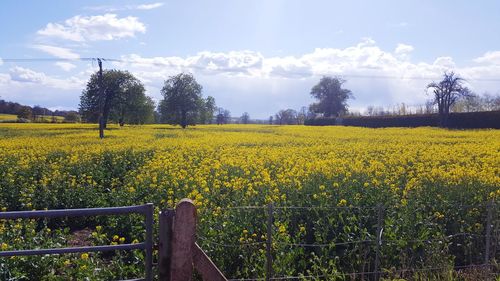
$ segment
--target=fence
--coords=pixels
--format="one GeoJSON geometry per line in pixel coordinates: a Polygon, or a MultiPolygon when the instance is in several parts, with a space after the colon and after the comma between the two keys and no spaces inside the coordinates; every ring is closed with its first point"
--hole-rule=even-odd
{"type": "MultiPolygon", "coordinates": [[[[455,233],[442,237],[432,237],[424,239],[396,239],[389,237],[390,226],[385,223],[389,218],[387,213],[390,209],[380,205],[373,207],[354,207],[344,206],[322,207],[300,206],[277,206],[271,203],[266,206],[246,206],[217,208],[227,213],[234,211],[247,213],[258,211],[262,216],[251,214],[247,217],[263,222],[265,235],[261,239],[250,242],[230,243],[218,241],[206,236],[206,229],[217,230],[211,232],[219,235],[224,230],[214,228],[215,220],[207,221],[202,217],[199,224],[196,208],[190,200],[181,200],[176,209],[162,211],[159,216],[158,268],[159,281],[178,281],[189,280],[195,268],[205,280],[267,280],[312,280],[342,277],[365,280],[377,280],[384,275],[447,270],[484,269],[491,275],[498,276],[498,271],[492,270],[491,258],[496,259],[500,235],[496,205],[493,201],[485,205],[484,234],[472,233],[455,233]],[[454,244],[453,239],[461,238],[464,240],[468,237],[480,238],[484,247],[484,256],[480,260],[472,260],[467,264],[448,266],[434,266],[422,268],[413,267],[387,270],[383,265],[384,259],[384,248],[389,248],[398,243],[427,243],[431,246],[441,244],[454,244]],[[308,211],[327,211],[330,215],[318,214],[328,223],[333,216],[341,217],[342,232],[347,227],[354,227],[355,223],[343,220],[349,217],[344,215],[350,212],[359,212],[359,217],[369,221],[373,219],[374,224],[363,237],[347,236],[343,233],[333,231],[332,235],[325,236],[326,239],[333,237],[335,241],[318,242],[305,237],[305,241],[279,240],[281,231],[279,217],[294,218],[293,212],[300,212],[305,222],[311,223],[312,216],[303,214],[308,211]],[[315,254],[318,249],[326,249],[321,253],[328,254],[333,250],[337,256],[339,248],[348,253],[352,250],[365,253],[364,257],[368,262],[367,270],[355,271],[337,271],[324,274],[310,274],[306,272],[295,275],[278,275],[274,269],[282,267],[292,267],[293,260],[281,261],[276,252],[278,247],[282,247],[282,254],[292,248],[308,249],[309,253],[315,254]],[[232,279],[226,279],[197,243],[214,254],[217,249],[222,249],[222,254],[217,255],[216,263],[220,265],[223,259],[231,258],[232,252],[244,257],[246,252],[240,252],[242,247],[261,247],[265,256],[264,274],[232,279]],[[375,255],[372,262],[363,248],[368,246],[368,250],[373,249],[375,255]]],[[[89,252],[142,249],[146,252],[145,261],[145,278],[136,280],[153,280],[153,204],[137,206],[106,208],[36,211],[1,212],[0,219],[37,218],[47,218],[77,216],[141,214],[145,216],[146,239],[141,243],[116,245],[9,251],[0,251],[0,257],[89,252]]],[[[213,214],[214,210],[208,208],[202,211],[213,214]]],[[[361,260],[362,267],[364,270],[366,261],[361,260]]],[[[362,230],[361,221],[356,220],[362,230]]],[[[248,249],[248,254],[256,249],[248,249]]],[[[292,226],[294,220],[288,220],[292,226]]],[[[254,263],[246,266],[258,266],[254,263]]],[[[470,208],[476,206],[460,206],[470,208]]],[[[237,224],[244,223],[238,220],[237,224]]]]}
{"type": "MultiPolygon", "coordinates": [[[[383,223],[389,218],[385,213],[391,209],[380,205],[373,207],[352,207],[344,206],[322,207],[298,206],[278,206],[271,204],[264,206],[252,206],[222,207],[218,209],[222,213],[239,212],[252,213],[248,228],[253,228],[258,220],[262,221],[262,226],[259,233],[263,233],[263,238],[250,241],[227,242],[227,235],[223,238],[218,238],[202,235],[198,236],[199,243],[206,249],[217,252],[216,256],[227,256],[226,263],[226,275],[240,275],[240,278],[227,279],[232,281],[271,280],[313,280],[344,277],[358,280],[379,280],[382,276],[397,275],[455,270],[459,271],[470,270],[483,270],[490,275],[498,276],[498,267],[491,263],[492,258],[498,260],[497,251],[500,240],[499,222],[494,201],[484,205],[484,220],[480,223],[484,228],[481,233],[465,232],[448,233],[439,237],[429,237],[424,239],[414,238],[394,238],[384,233],[392,227],[383,223]],[[301,241],[287,241],[286,237],[280,241],[279,228],[280,222],[279,217],[284,215],[287,224],[293,228],[293,216],[286,212],[293,211],[298,212],[307,219],[307,212],[319,210],[331,213],[324,216],[326,220],[337,213],[358,212],[370,213],[374,224],[371,232],[364,237],[345,237],[328,241],[317,242],[305,236],[301,241]],[[393,267],[383,267],[384,259],[384,250],[395,247],[402,242],[410,247],[414,245],[423,245],[430,248],[434,245],[439,245],[457,252],[468,252],[467,247],[474,248],[475,256],[461,260],[457,256],[452,265],[438,265],[421,268],[413,267],[405,267],[397,269],[393,267]],[[307,253],[319,253],[328,254],[334,252],[327,259],[337,259],[339,252],[353,250],[363,252],[362,248],[366,248],[373,253],[373,257],[365,256],[368,270],[352,271],[339,271],[324,275],[308,274],[307,271],[292,275],[277,274],[273,269],[283,272],[283,267],[287,265],[278,259],[288,260],[289,267],[294,267],[296,263],[308,257],[307,253]],[[227,270],[231,265],[231,260],[259,250],[263,252],[262,256],[265,262],[260,265],[262,275],[248,273],[244,276],[236,270],[227,270]],[[287,250],[301,248],[305,254],[290,258],[286,256],[287,250]]],[[[224,230],[216,226],[221,223],[216,221],[201,229],[197,233],[210,233],[210,229],[217,229],[216,234],[224,230]]],[[[477,209],[478,206],[464,206],[459,207],[465,209],[477,209]]],[[[233,220],[237,217],[245,217],[242,215],[234,215],[233,220]]],[[[214,209],[205,211],[210,214],[214,209]]],[[[238,223],[245,224],[244,220],[238,223]]],[[[308,228],[314,230],[315,226],[308,228]]]]}
{"type": "Polygon", "coordinates": [[[87,252],[97,252],[123,250],[133,250],[140,249],[145,251],[145,278],[133,280],[144,280],[148,281],[152,280],[153,234],[153,204],[144,204],[146,205],[120,207],[100,208],[72,209],[53,210],[25,211],[0,212],[0,219],[5,219],[9,220],[14,219],[54,218],[61,217],[91,216],[102,215],[123,215],[135,213],[144,215],[145,219],[145,241],[140,243],[131,244],[111,245],[96,246],[74,247],[46,249],[20,250],[0,251],[0,257],[24,256],[54,254],[76,253],[87,252]]]}

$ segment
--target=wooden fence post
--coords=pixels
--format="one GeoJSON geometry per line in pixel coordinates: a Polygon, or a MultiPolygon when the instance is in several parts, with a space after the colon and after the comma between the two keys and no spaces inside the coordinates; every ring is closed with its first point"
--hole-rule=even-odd
{"type": "Polygon", "coordinates": [[[207,281],[227,281],[227,280],[222,273],[200,247],[197,243],[195,243],[193,255],[194,262],[194,266],[198,273],[200,273],[203,279],[207,281]]]}
{"type": "Polygon", "coordinates": [[[171,262],[172,246],[171,242],[172,238],[172,234],[173,220],[175,213],[174,209],[169,209],[160,212],[159,217],[159,240],[158,255],[159,281],[170,281],[170,270],[171,262]]]}
{"type": "Polygon", "coordinates": [[[377,208],[377,222],[376,243],[376,252],[374,269],[375,273],[375,280],[378,281],[380,277],[380,252],[381,252],[380,248],[382,243],[383,215],[383,205],[378,203],[377,208]]]}
{"type": "Polygon", "coordinates": [[[192,279],[193,271],[193,254],[195,246],[196,216],[196,209],[192,201],[188,199],[182,199],[177,205],[175,211],[175,216],[173,222],[172,240],[171,271],[171,281],[188,281],[192,279]]]}
{"type": "Polygon", "coordinates": [[[272,248],[272,238],[273,216],[273,203],[269,203],[268,206],[268,213],[267,228],[266,249],[266,275],[265,280],[268,281],[272,278],[272,252],[271,254],[272,248]]]}

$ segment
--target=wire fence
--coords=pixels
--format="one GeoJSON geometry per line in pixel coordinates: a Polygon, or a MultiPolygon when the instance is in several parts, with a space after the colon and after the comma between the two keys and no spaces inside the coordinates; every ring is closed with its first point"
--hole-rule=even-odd
{"type": "Polygon", "coordinates": [[[230,280],[324,280],[347,277],[356,280],[378,280],[382,277],[403,277],[411,275],[445,274],[476,270],[476,274],[492,277],[499,277],[499,268],[496,264],[500,239],[500,224],[496,201],[483,204],[454,204],[454,212],[468,214],[473,210],[475,215],[474,225],[479,229],[472,231],[458,231],[449,225],[456,219],[459,227],[463,216],[458,215],[445,221],[440,222],[442,214],[432,214],[432,208],[423,207],[405,215],[410,216],[430,211],[429,218],[423,217],[406,226],[398,225],[396,218],[402,216],[399,209],[381,206],[276,206],[272,204],[261,206],[233,206],[206,208],[201,215],[217,212],[220,220],[208,220],[199,224],[198,240],[202,247],[223,255],[224,264],[221,269],[230,276],[239,276],[230,280]],[[222,235],[229,227],[223,223],[232,220],[237,230],[227,235],[222,235]],[[357,266],[349,265],[349,261],[357,261],[357,266]],[[246,260],[246,254],[255,256],[246,260]],[[327,269],[332,272],[320,274],[327,269]],[[308,231],[313,231],[314,235],[308,235],[308,231]],[[320,264],[321,269],[313,267],[320,264]],[[248,236],[253,239],[241,239],[248,236]],[[238,235],[242,230],[245,235],[238,235]]]}

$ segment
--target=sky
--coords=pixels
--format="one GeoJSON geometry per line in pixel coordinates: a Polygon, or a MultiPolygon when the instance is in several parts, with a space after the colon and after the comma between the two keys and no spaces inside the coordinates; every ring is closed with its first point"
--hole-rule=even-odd
{"type": "Polygon", "coordinates": [[[432,96],[424,90],[428,83],[439,80],[445,71],[454,71],[464,78],[468,86],[477,93],[500,94],[500,1],[432,0],[375,1],[293,0],[240,0],[90,1],[69,1],[1,0],[0,7],[0,99],[64,110],[78,109],[79,98],[90,75],[98,69],[96,62],[77,60],[81,58],[104,58],[121,60],[120,62],[104,61],[104,69],[128,70],[145,84],[148,95],[156,101],[160,101],[163,82],[171,76],[181,72],[191,72],[203,87],[203,95],[215,97],[217,105],[226,108],[236,117],[247,111],[252,118],[265,119],[281,109],[291,108],[297,110],[314,102],[309,91],[324,76],[336,76],[346,80],[344,87],[352,91],[354,98],[348,102],[351,110],[363,112],[367,106],[392,106],[402,103],[412,106],[425,103],[432,96]],[[8,60],[32,58],[62,59],[41,62],[8,60]]]}

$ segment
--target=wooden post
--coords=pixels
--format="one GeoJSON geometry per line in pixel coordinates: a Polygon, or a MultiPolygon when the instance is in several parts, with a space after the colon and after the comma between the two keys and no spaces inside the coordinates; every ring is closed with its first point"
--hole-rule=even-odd
{"type": "Polygon", "coordinates": [[[199,246],[195,243],[193,255],[194,265],[197,272],[201,274],[203,280],[210,281],[228,281],[221,272],[215,265],[211,260],[199,246]]]}
{"type": "Polygon", "coordinates": [[[265,280],[268,281],[272,278],[272,252],[271,254],[272,248],[272,238],[273,216],[273,203],[269,203],[268,206],[268,212],[267,229],[266,250],[266,275],[265,280]]]}
{"type": "Polygon", "coordinates": [[[376,243],[376,250],[375,263],[374,268],[375,274],[374,276],[376,281],[378,281],[380,277],[380,249],[382,242],[382,234],[383,214],[383,208],[382,204],[378,204],[377,207],[377,222],[376,243]]]}
{"type": "Polygon", "coordinates": [[[196,215],[196,209],[192,201],[188,199],[182,199],[176,207],[174,220],[173,221],[172,244],[171,267],[171,281],[189,281],[192,279],[193,271],[193,252],[195,248],[196,215]]]}
{"type": "Polygon", "coordinates": [[[489,261],[491,238],[492,215],[493,207],[493,201],[492,201],[488,203],[487,208],[487,213],[486,232],[486,238],[485,236],[486,242],[485,249],[484,264],[488,266],[490,261],[489,261]]]}
{"type": "Polygon", "coordinates": [[[99,121],[98,119],[99,125],[99,136],[102,140],[104,137],[104,119],[103,115],[105,98],[103,77],[102,62],[101,58],[97,58],[99,69],[98,77],[99,91],[99,121]]]}
{"type": "Polygon", "coordinates": [[[172,226],[175,213],[174,209],[169,209],[160,212],[159,217],[159,246],[158,253],[159,259],[158,263],[159,271],[159,281],[170,281],[171,252],[172,248],[171,239],[172,241],[172,226]]]}

